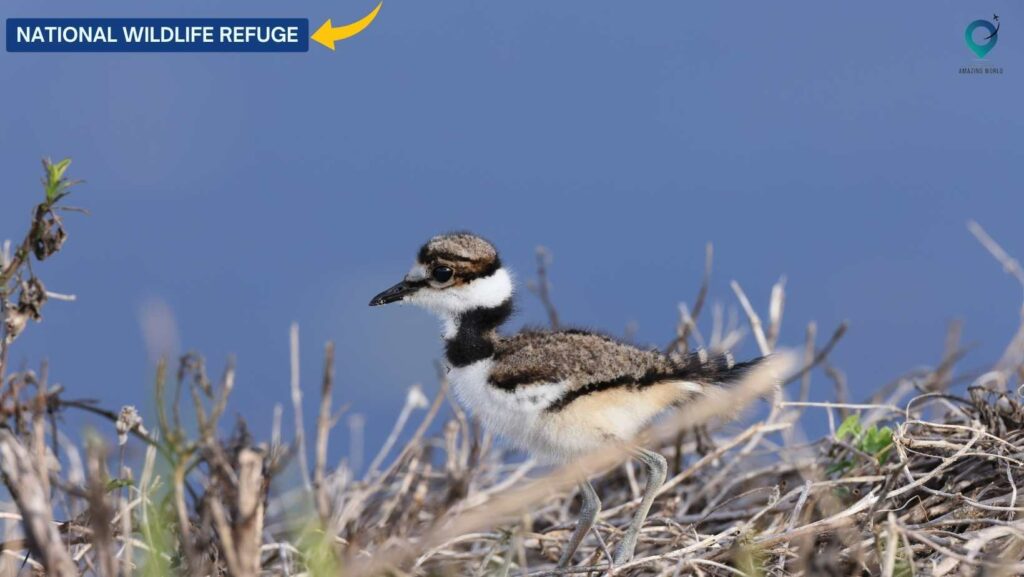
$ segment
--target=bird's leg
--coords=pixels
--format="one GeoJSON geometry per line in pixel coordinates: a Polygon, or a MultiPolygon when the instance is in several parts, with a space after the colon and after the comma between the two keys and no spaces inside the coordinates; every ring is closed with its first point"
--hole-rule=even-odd
{"type": "Polygon", "coordinates": [[[589,481],[585,479],[580,483],[582,502],[576,526],[565,548],[558,564],[559,568],[569,567],[573,556],[590,529],[592,528],[601,509],[601,502],[595,490],[589,481]]]}
{"type": "Polygon", "coordinates": [[[635,451],[636,457],[647,466],[648,477],[643,496],[639,506],[630,525],[616,549],[614,556],[614,565],[621,565],[632,560],[640,531],[646,519],[658,491],[665,481],[668,468],[666,460],[661,454],[638,447],[635,451]]]}

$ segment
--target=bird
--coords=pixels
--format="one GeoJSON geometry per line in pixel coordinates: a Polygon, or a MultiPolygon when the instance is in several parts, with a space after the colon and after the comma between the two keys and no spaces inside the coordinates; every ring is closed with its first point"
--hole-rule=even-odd
{"type": "MultiPolygon", "coordinates": [[[[547,330],[528,328],[507,336],[498,331],[512,316],[515,291],[513,277],[491,242],[470,232],[455,232],[432,236],[419,250],[413,265],[401,281],[371,298],[370,307],[402,302],[423,308],[440,317],[449,382],[457,400],[489,430],[545,463],[570,463],[588,453],[620,443],[630,447],[630,454],[647,468],[647,480],[642,499],[612,558],[616,566],[632,560],[642,526],[669,469],[662,454],[630,443],[656,416],[686,403],[709,389],[739,380],[765,357],[736,364],[729,353],[711,354],[703,350],[687,354],[667,355],[655,349],[643,349],[598,332],[572,328],[547,330]]],[[[559,558],[559,567],[567,567],[600,513],[602,502],[585,474],[580,482],[581,506],[577,523],[559,558]]]]}

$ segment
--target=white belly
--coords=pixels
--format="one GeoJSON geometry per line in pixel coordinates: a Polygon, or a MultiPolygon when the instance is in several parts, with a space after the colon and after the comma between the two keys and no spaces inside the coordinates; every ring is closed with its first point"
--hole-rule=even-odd
{"type": "Polygon", "coordinates": [[[499,389],[487,383],[493,361],[486,359],[464,367],[450,369],[449,379],[457,399],[463,406],[479,419],[484,427],[520,448],[545,461],[568,461],[612,443],[629,441],[656,416],[680,399],[700,391],[702,387],[694,383],[676,381],[661,383],[638,390],[623,388],[604,390],[600,394],[584,395],[557,411],[545,411],[549,405],[563,396],[570,387],[565,382],[528,384],[510,392],[499,389]]]}
{"type": "Polygon", "coordinates": [[[466,409],[479,418],[484,427],[503,438],[518,448],[523,449],[540,458],[552,458],[561,452],[551,445],[558,441],[551,438],[550,431],[545,422],[548,418],[545,408],[564,394],[567,387],[561,383],[532,384],[511,392],[504,391],[489,384],[488,379],[492,363],[489,358],[464,367],[451,368],[448,376],[457,399],[466,409]]]}

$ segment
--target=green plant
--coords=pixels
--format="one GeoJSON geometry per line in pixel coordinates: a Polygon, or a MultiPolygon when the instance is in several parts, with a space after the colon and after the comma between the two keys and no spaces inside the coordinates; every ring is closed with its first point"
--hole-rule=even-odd
{"type": "MultiPolygon", "coordinates": [[[[860,452],[871,456],[880,464],[885,463],[891,451],[893,442],[893,433],[891,428],[887,426],[879,427],[874,424],[866,427],[861,423],[859,414],[850,414],[841,424],[836,431],[835,436],[837,441],[843,442],[849,439],[849,445],[860,452]]],[[[829,468],[829,472],[843,474],[853,467],[853,461],[849,459],[844,459],[832,464],[829,468]]]]}
{"type": "Polygon", "coordinates": [[[66,158],[54,164],[50,159],[46,158],[43,162],[45,174],[42,180],[44,187],[47,202],[53,204],[69,194],[70,187],[81,182],[80,180],[70,181],[63,176],[71,163],[71,158],[66,158]]]}

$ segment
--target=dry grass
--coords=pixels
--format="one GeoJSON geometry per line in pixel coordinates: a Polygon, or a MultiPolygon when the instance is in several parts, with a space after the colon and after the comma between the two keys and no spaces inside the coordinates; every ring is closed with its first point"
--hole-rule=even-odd
{"type": "MultiPolygon", "coordinates": [[[[162,363],[156,375],[156,422],[144,422],[131,406],[115,412],[78,399],[47,382],[46,368],[6,373],[9,347],[51,297],[31,269],[32,253],[43,259],[58,251],[65,237],[57,212],[70,184],[47,165],[47,200],[33,212],[28,234],[13,254],[5,248],[0,266],[0,301],[5,319],[0,351],[0,467],[7,490],[0,503],[5,530],[0,551],[0,575],[311,575],[448,574],[516,576],[562,573],[635,575],[1007,575],[1024,573],[1024,522],[1019,519],[1018,485],[1024,478],[1024,410],[1018,388],[1024,375],[1024,326],[990,370],[966,379],[956,368],[962,356],[957,325],[951,328],[944,355],[934,368],[910,372],[862,403],[850,403],[843,373],[829,363],[829,354],[845,333],[842,325],[819,348],[813,323],[799,356],[777,348],[786,297],[783,279],[773,288],[764,320],[738,283],[731,283],[746,321],[713,305],[707,337],[699,329],[711,272],[711,246],[703,282],[692,309],[682,305],[672,350],[701,345],[720,350],[732,348],[746,332],[776,361],[731,389],[702,399],[648,431],[645,442],[666,454],[674,467],[655,504],[632,563],[609,570],[609,553],[638,503],[641,482],[620,451],[610,450],[569,467],[549,471],[507,454],[449,398],[443,370],[431,402],[417,386],[410,389],[391,436],[361,477],[345,465],[329,471],[326,458],[339,412],[333,405],[333,346],[326,347],[310,466],[301,423],[287,444],[277,422],[272,431],[253,431],[241,420],[228,427],[221,422],[236,382],[232,365],[212,380],[201,357],[187,354],[173,368],[162,363]],[[576,466],[606,471],[594,481],[606,508],[570,570],[553,569],[574,518],[576,466]],[[78,445],[60,430],[60,414],[85,410],[110,423],[78,445]],[[809,402],[817,367],[829,376],[835,402],[809,402]],[[769,409],[762,418],[733,421],[735,408],[767,396],[769,409]],[[801,424],[819,428],[828,422],[829,434],[813,442],[804,437],[801,424]]],[[[1024,287],[1024,275],[1015,261],[975,223],[969,229],[1024,287]]],[[[550,256],[540,251],[537,289],[552,323],[559,322],[547,279],[550,256]]],[[[294,414],[302,415],[302,381],[298,372],[298,327],[292,333],[294,414]]]]}

